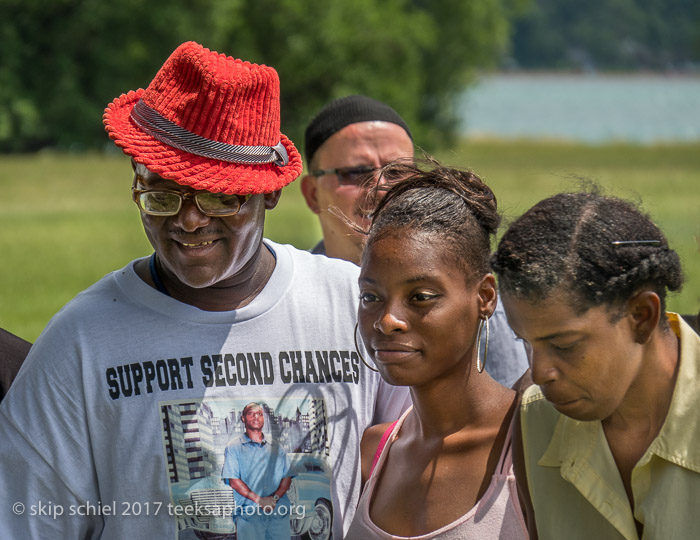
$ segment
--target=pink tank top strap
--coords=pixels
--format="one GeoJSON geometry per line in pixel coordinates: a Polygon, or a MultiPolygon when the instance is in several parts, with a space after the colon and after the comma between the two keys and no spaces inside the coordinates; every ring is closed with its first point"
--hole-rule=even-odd
{"type": "Polygon", "coordinates": [[[383,434],[381,438],[378,446],[374,456],[370,471],[370,477],[373,472],[381,454],[394,428],[398,421],[398,420],[390,424],[383,434]]]}
{"type": "Polygon", "coordinates": [[[517,408],[510,422],[503,447],[496,470],[500,474],[508,474],[512,469],[513,464],[512,457],[512,434],[514,426],[515,415],[519,413],[517,408]]]}

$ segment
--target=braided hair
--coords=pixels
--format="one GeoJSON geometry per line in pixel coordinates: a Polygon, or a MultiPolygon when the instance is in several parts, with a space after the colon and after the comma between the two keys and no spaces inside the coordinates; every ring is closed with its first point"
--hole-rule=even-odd
{"type": "Polygon", "coordinates": [[[553,290],[563,288],[571,293],[572,306],[579,315],[590,308],[604,304],[621,308],[627,300],[643,287],[653,290],[660,297],[662,313],[665,309],[666,292],[681,289],[683,279],[680,260],[676,252],[670,249],[664,235],[651,219],[631,202],[593,192],[559,193],[538,203],[514,222],[503,236],[491,261],[492,268],[497,273],[501,289],[514,296],[531,300],[544,300],[553,290]]]}
{"type": "Polygon", "coordinates": [[[481,276],[489,272],[490,242],[500,223],[496,197],[488,186],[473,172],[451,168],[442,165],[429,157],[422,165],[431,167],[426,171],[412,162],[394,162],[381,169],[380,174],[384,181],[378,189],[382,193],[370,202],[372,220],[365,251],[376,241],[387,234],[400,229],[436,234],[448,240],[449,249],[446,254],[463,267],[468,274],[477,273],[481,276]]]}

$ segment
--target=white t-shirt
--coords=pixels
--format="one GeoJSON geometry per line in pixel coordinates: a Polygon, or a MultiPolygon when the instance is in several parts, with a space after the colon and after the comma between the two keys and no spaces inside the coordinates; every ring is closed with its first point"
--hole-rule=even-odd
{"type": "Polygon", "coordinates": [[[0,409],[0,538],[195,538],[194,529],[223,534],[232,532],[232,491],[221,479],[225,447],[245,430],[239,416],[245,404],[258,402],[265,410],[265,436],[288,454],[294,468],[292,530],[307,528],[318,505],[332,507],[334,536],[340,538],[352,519],[359,495],[359,442],[365,428],[373,423],[396,419],[411,401],[406,389],[389,386],[361,363],[352,338],[358,302],[357,266],[265,241],[276,256],[276,267],[264,289],[249,305],[231,312],[207,312],[177,301],[151,288],[134,273],[134,262],[110,274],[72,300],[52,320],[36,342],[0,409]]]}

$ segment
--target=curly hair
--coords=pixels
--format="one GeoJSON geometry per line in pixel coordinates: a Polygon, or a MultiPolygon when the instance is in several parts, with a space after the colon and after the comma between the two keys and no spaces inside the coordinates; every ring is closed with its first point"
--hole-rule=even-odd
{"type": "Polygon", "coordinates": [[[572,293],[570,300],[576,312],[580,314],[590,308],[604,304],[619,307],[644,286],[657,293],[661,300],[661,309],[665,310],[666,291],[677,291],[682,287],[683,278],[680,260],[676,252],[670,249],[664,235],[651,219],[631,202],[593,192],[559,193],[540,202],[514,222],[503,236],[491,260],[491,265],[498,277],[501,289],[514,296],[531,300],[544,299],[555,289],[564,288],[572,293]]]}
{"type": "Polygon", "coordinates": [[[496,197],[489,187],[473,172],[443,166],[430,157],[420,164],[430,166],[426,171],[414,162],[396,161],[381,168],[380,175],[383,180],[369,199],[372,221],[365,250],[383,236],[398,229],[404,229],[435,234],[449,241],[450,248],[447,254],[462,265],[470,273],[484,274],[489,272],[490,242],[500,223],[496,197]]]}

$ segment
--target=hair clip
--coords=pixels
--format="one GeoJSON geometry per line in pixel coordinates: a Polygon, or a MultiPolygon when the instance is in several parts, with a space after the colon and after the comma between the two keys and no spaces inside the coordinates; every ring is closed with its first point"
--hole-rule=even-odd
{"type": "Polygon", "coordinates": [[[618,246],[620,245],[624,246],[639,245],[661,245],[661,240],[627,240],[625,241],[612,241],[612,245],[618,246]]]}

